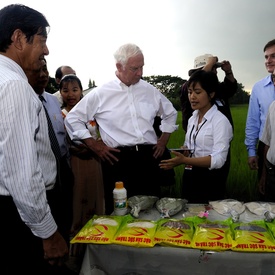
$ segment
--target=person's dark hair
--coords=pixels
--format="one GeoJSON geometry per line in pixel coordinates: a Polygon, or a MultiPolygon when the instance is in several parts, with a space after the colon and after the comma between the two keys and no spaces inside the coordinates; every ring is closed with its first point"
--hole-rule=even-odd
{"type": "Polygon", "coordinates": [[[13,34],[16,29],[20,29],[26,36],[27,42],[31,43],[35,34],[47,37],[49,29],[49,24],[47,20],[44,15],[37,11],[31,8],[24,5],[18,4],[13,4],[5,7],[0,10],[0,51],[5,53],[12,42],[11,38],[13,34]]]}
{"type": "Polygon", "coordinates": [[[59,87],[60,91],[63,87],[64,83],[66,83],[76,81],[78,84],[81,90],[83,91],[83,89],[82,84],[80,80],[76,75],[72,74],[68,74],[68,75],[63,76],[60,82],[59,87]]]}
{"type": "Polygon", "coordinates": [[[211,101],[212,101],[212,104],[215,100],[215,97],[218,91],[219,85],[219,81],[216,73],[209,71],[200,70],[195,72],[194,72],[189,79],[187,83],[187,87],[190,88],[190,87],[194,88],[196,84],[200,84],[201,87],[205,90],[208,95],[210,95],[210,93],[215,92],[215,94],[211,101]]]}
{"type": "Polygon", "coordinates": [[[74,71],[70,66],[66,65],[63,65],[61,66],[56,69],[55,75],[55,79],[56,83],[58,78],[60,81],[63,76],[63,75],[62,68],[64,72],[65,67],[67,69],[72,69],[70,70],[74,71]]]}
{"type": "Polygon", "coordinates": [[[64,66],[61,66],[57,68],[55,74],[55,79],[58,79],[56,78],[61,79],[62,77],[62,67],[64,66]]]}
{"type": "MultiPolygon", "coordinates": [[[[63,87],[64,83],[72,82],[76,81],[78,84],[82,92],[84,91],[83,90],[82,84],[79,78],[74,74],[67,74],[69,75],[64,75],[61,80],[59,86],[59,90],[60,92],[63,87]]],[[[67,106],[65,102],[64,101],[61,107],[62,108],[66,107],[67,106]]],[[[80,98],[80,99],[83,98],[83,92],[82,94],[80,98]]]]}
{"type": "Polygon", "coordinates": [[[275,39],[274,39],[270,41],[264,46],[263,52],[264,51],[265,52],[267,48],[269,48],[273,46],[275,46],[275,39]]]}

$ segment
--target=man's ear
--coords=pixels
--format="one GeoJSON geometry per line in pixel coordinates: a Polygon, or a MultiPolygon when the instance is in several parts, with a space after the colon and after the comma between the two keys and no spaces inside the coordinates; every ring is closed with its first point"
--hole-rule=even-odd
{"type": "Polygon", "coordinates": [[[120,63],[116,63],[116,67],[119,73],[120,72],[123,70],[123,65],[120,63]]]}
{"type": "Polygon", "coordinates": [[[24,44],[26,39],[25,35],[20,29],[16,29],[13,33],[11,37],[12,43],[17,49],[22,50],[24,44]]]}
{"type": "Polygon", "coordinates": [[[59,85],[61,81],[61,78],[57,78],[55,79],[57,84],[59,85]]]}

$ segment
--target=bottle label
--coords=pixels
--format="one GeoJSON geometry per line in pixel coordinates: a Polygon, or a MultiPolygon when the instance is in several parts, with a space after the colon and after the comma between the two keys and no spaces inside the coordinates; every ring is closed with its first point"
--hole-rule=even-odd
{"type": "Polygon", "coordinates": [[[126,198],[122,199],[114,199],[114,207],[115,209],[119,209],[126,208],[127,206],[127,202],[126,198]]]}

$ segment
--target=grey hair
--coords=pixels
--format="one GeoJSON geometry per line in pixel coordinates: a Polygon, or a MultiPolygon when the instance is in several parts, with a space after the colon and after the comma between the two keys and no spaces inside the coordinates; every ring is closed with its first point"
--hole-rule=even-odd
{"type": "Polygon", "coordinates": [[[123,66],[126,65],[127,62],[129,58],[140,54],[143,54],[141,50],[138,46],[134,44],[128,43],[129,44],[125,44],[119,47],[119,49],[114,53],[114,57],[116,62],[122,64],[123,66]]]}

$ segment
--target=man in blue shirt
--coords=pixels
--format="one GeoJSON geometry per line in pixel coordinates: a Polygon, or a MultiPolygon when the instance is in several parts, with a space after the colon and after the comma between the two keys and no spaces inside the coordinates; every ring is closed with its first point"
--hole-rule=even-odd
{"type": "MultiPolygon", "coordinates": [[[[53,216],[57,223],[60,232],[66,241],[69,247],[70,236],[70,232],[72,221],[72,196],[74,179],[70,164],[70,159],[69,148],[66,135],[64,121],[58,100],[55,96],[45,91],[45,87],[47,86],[49,79],[49,73],[47,67],[46,61],[44,58],[44,64],[39,71],[27,71],[26,74],[28,78],[28,81],[42,102],[45,110],[48,121],[48,128],[53,130],[49,130],[49,136],[52,149],[56,158],[57,168],[56,184],[53,190],[47,192],[47,198],[49,202],[53,216]],[[50,136],[54,134],[54,137],[50,136]]],[[[49,270],[53,274],[74,274],[66,269],[66,265],[61,267],[54,267],[49,270]]]]}
{"type": "MultiPolygon", "coordinates": [[[[266,44],[263,49],[264,53],[265,63],[266,68],[269,75],[257,82],[253,86],[250,98],[245,131],[245,144],[247,149],[248,155],[248,164],[251,170],[258,170],[258,177],[260,180],[263,163],[263,154],[264,144],[259,140],[262,135],[263,130],[268,110],[271,103],[275,98],[275,90],[271,75],[275,68],[275,38],[266,44]]],[[[262,193],[260,186],[260,192],[262,193]]]]}
{"type": "MultiPolygon", "coordinates": [[[[71,224],[72,198],[73,174],[70,165],[70,161],[69,146],[67,140],[65,128],[64,121],[58,100],[55,96],[45,91],[45,87],[47,86],[49,79],[49,73],[47,68],[46,59],[45,64],[40,71],[39,75],[36,79],[35,83],[30,83],[35,91],[38,95],[42,103],[48,114],[55,136],[57,140],[57,146],[59,146],[59,155],[55,157],[58,158],[57,165],[59,168],[57,179],[62,197],[69,196],[66,200],[66,204],[64,201],[62,204],[64,208],[60,215],[60,219],[63,223],[65,222],[63,230],[67,240],[69,243],[69,232],[71,224]],[[67,216],[65,220],[66,214],[67,216]]],[[[29,74],[27,74],[30,82],[29,74]]]]}

